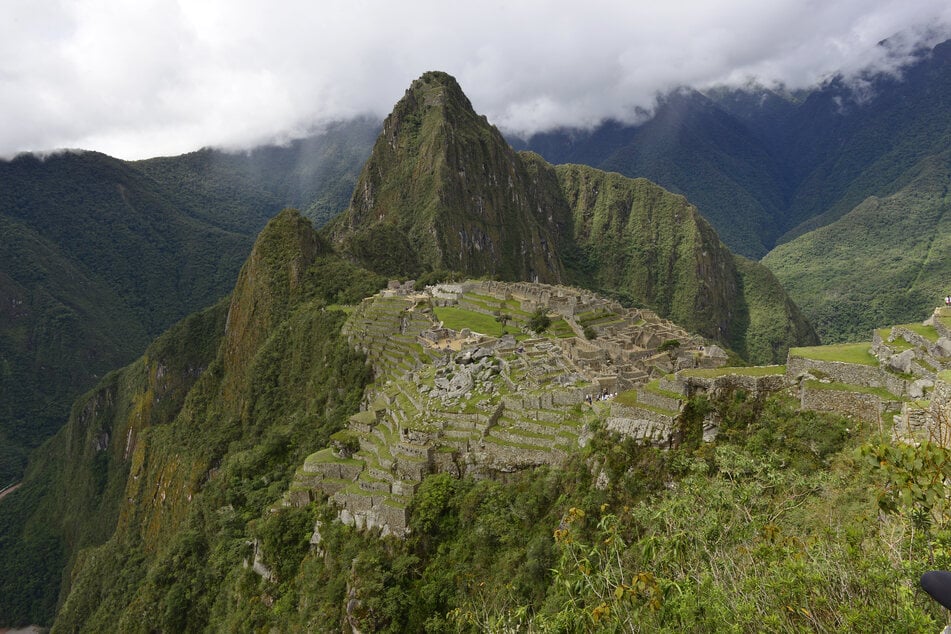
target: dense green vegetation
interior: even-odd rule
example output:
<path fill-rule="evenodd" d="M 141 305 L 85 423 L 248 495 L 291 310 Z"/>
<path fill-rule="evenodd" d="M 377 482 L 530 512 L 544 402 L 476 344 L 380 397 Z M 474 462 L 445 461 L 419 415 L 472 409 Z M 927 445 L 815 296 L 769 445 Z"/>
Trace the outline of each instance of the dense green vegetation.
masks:
<path fill-rule="evenodd" d="M 70 421 L 36 456 L 23 486 L 0 504 L 0 558 L 9 563 L 0 570 L 0 612 L 9 623 L 48 622 L 58 599 L 69 597 L 61 618 L 92 622 L 130 599 L 133 586 L 144 583 L 156 549 L 183 547 L 176 536 L 194 546 L 191 533 L 179 535 L 201 506 L 190 503 L 193 492 L 213 481 L 247 519 L 258 516 L 285 488 L 295 465 L 342 427 L 347 414 L 355 411 L 370 371 L 338 334 L 346 312 L 324 309 L 329 302 L 352 302 L 378 289 L 384 280 L 326 254 L 308 222 L 287 211 L 268 225 L 241 276 L 231 301 L 187 319 L 158 339 L 138 362 L 110 375 L 75 405 Z M 64 565 L 77 571 L 78 577 L 60 576 Z M 114 630 L 113 621 L 92 629 Z M 105 565 L 111 574 L 101 577 Z"/>
<path fill-rule="evenodd" d="M 331 127 L 312 137 L 281 147 L 266 147 L 244 154 L 205 150 L 186 155 L 129 163 L 91 152 L 59 154 L 42 159 L 26 155 L 0 163 L 0 327 L 0 487 L 19 478 L 25 468 L 27 451 L 41 443 L 65 422 L 72 401 L 105 374 L 140 355 L 149 341 L 182 316 L 214 302 L 232 288 L 237 271 L 250 249 L 254 235 L 268 219 L 289 204 L 301 207 L 321 223 L 344 207 L 379 126 L 361 119 Z"/>
<path fill-rule="evenodd" d="M 693 207 L 681 196 L 674 195 L 646 180 L 627 178 L 578 165 L 562 165 L 554 169 L 574 219 L 573 230 L 580 257 L 567 265 L 576 282 L 645 305 L 692 330 L 722 342 L 753 363 L 783 362 L 790 346 L 817 340 L 813 330 L 772 274 L 761 265 L 731 253 Z"/>
<path fill-rule="evenodd" d="M 780 399 L 755 403 L 738 394 L 718 403 L 696 402 L 697 411 L 716 406 L 727 416 L 721 439 L 712 445 L 687 444 L 672 452 L 648 448 L 598 432 L 588 448 L 562 469 L 539 469 L 514 476 L 507 484 L 430 475 L 417 493 L 411 513 L 412 535 L 405 541 L 382 539 L 335 522 L 331 509 L 319 501 L 306 508 L 280 508 L 282 464 L 293 464 L 290 447 L 309 439 L 267 432 L 253 447 L 233 444 L 215 476 L 194 496 L 186 517 L 154 555 L 113 541 L 83 556 L 74 589 L 59 616 L 56 629 L 117 627 L 122 631 L 260 631 L 337 631 L 352 624 L 363 631 L 495 631 L 508 628 L 558 632 L 613 631 L 773 631 L 883 629 L 910 633 L 940 626 L 934 603 L 912 589 L 919 573 L 932 565 L 926 545 L 943 543 L 940 531 L 916 532 L 914 518 L 896 507 L 893 514 L 880 517 L 876 498 L 867 494 L 898 477 L 891 471 L 867 467 L 861 452 L 890 451 L 887 444 L 865 444 L 866 432 L 848 420 L 798 412 Z M 260 556 L 272 576 L 264 578 L 241 563 L 254 555 L 249 540 L 257 540 Z M 319 545 L 309 545 L 315 525 L 319 526 Z M 604 472 L 609 484 L 595 486 L 596 474 Z"/>
<path fill-rule="evenodd" d="M 250 237 L 229 232 L 208 224 L 172 202 L 156 184 L 123 162 L 96 153 L 55 155 L 42 160 L 27 156 L 0 163 L 0 223 L 4 237 L 0 251 L 0 382 L 0 433 L 5 453 L 0 458 L 0 481 L 5 483 L 23 472 L 22 451 L 37 446 L 63 424 L 71 402 L 110 370 L 128 362 L 143 351 L 148 341 L 189 312 L 213 303 L 231 288 L 237 270 L 251 245 Z"/>
<path fill-rule="evenodd" d="M 879 365 L 879 361 L 870 351 L 871 343 L 865 342 L 863 343 L 830 345 L 804 348 L 794 348 L 790 352 L 795 356 L 823 361 L 834 361 L 876 366 Z"/>
<path fill-rule="evenodd" d="M 951 175 L 951 153 L 946 152 L 920 162 L 907 172 L 904 185 L 895 193 L 883 198 L 869 198 L 833 223 L 810 232 L 775 249 L 764 260 L 810 319 L 825 342 L 850 341 L 867 336 L 868 331 L 881 324 L 920 321 L 948 294 L 947 254 L 951 247 L 951 231 L 947 190 Z"/>

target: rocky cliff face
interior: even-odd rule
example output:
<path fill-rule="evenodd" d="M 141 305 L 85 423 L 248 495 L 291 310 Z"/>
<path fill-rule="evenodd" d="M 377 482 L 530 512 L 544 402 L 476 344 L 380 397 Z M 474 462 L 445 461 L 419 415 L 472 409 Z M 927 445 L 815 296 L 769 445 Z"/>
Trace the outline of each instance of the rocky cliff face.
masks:
<path fill-rule="evenodd" d="M 585 256 L 597 287 L 623 292 L 637 302 L 646 304 L 693 330 L 722 341 L 731 342 L 742 334 L 736 319 L 736 308 L 742 298 L 732 254 L 719 240 L 714 231 L 685 198 L 671 193 L 645 179 L 632 179 L 579 165 L 564 165 L 556 168 L 560 185 L 572 213 L 574 239 Z"/>
<path fill-rule="evenodd" d="M 572 236 L 575 256 L 569 272 L 586 286 L 619 295 L 635 303 L 645 305 L 686 327 L 725 344 L 750 361 L 759 363 L 782 362 L 789 347 L 806 342 L 817 343 L 816 334 L 776 280 L 764 266 L 731 253 L 712 228 L 683 196 L 671 193 L 645 179 L 633 179 L 583 166 L 563 165 L 555 168 L 560 187 L 570 211 Z"/>

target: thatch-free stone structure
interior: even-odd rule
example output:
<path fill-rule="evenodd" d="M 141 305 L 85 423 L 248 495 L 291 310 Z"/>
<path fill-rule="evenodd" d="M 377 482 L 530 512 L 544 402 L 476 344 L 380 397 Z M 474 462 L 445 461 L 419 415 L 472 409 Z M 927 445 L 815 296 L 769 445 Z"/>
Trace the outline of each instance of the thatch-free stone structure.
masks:
<path fill-rule="evenodd" d="M 605 397 L 681 368 L 720 365 L 726 356 L 716 347 L 645 310 L 629 309 L 585 291 L 540 284 L 475 281 L 452 285 L 438 285 L 418 294 L 405 284 L 393 284 L 382 294 L 366 300 L 354 309 L 343 329 L 351 345 L 367 354 L 376 378 L 366 393 L 361 412 L 351 417 L 347 429 L 335 435 L 331 447 L 311 455 L 298 471 L 287 500 L 301 505 L 323 494 L 339 505 L 341 521 L 399 536 L 407 534 L 408 506 L 421 480 L 429 473 L 445 472 L 457 476 L 494 477 L 544 464 L 560 465 L 585 437 L 587 424 L 597 419 L 622 420 L 621 409 Z M 529 315 L 542 308 L 556 323 L 546 335 L 493 336 L 467 328 L 452 330 L 439 322 L 439 309 L 449 306 L 525 326 Z M 635 414 L 625 432 L 651 442 L 667 442 L 673 419 L 659 417 L 648 434 Z"/>

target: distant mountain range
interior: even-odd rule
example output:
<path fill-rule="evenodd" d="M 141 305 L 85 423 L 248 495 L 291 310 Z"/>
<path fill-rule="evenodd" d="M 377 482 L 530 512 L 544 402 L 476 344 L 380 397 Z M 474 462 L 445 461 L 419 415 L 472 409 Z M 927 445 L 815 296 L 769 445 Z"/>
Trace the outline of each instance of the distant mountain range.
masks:
<path fill-rule="evenodd" d="M 713 225 L 731 250 L 758 259 L 777 245 L 809 230 L 836 220 L 871 195 L 885 195 L 896 192 L 895 180 L 924 158 L 943 152 L 951 139 L 951 122 L 948 105 L 951 94 L 951 42 L 921 53 L 920 61 L 906 69 L 901 78 L 884 76 L 866 77 L 859 91 L 837 77 L 816 90 L 792 95 L 753 86 L 746 90 L 718 89 L 704 94 L 687 88 L 662 98 L 652 119 L 636 127 L 608 121 L 592 131 L 566 129 L 513 140 L 513 146 L 536 151 L 552 163 L 581 163 L 633 177 L 645 177 L 674 192 L 684 194 Z"/>

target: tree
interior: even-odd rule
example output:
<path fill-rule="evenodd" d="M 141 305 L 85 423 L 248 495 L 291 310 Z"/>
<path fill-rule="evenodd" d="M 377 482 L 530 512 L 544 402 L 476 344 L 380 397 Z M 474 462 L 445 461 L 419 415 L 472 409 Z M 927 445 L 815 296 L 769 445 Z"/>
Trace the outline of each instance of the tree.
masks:
<path fill-rule="evenodd" d="M 547 307 L 539 307 L 533 312 L 528 321 L 527 324 L 528 329 L 537 333 L 542 333 L 550 326 L 551 321 L 547 313 Z"/>

